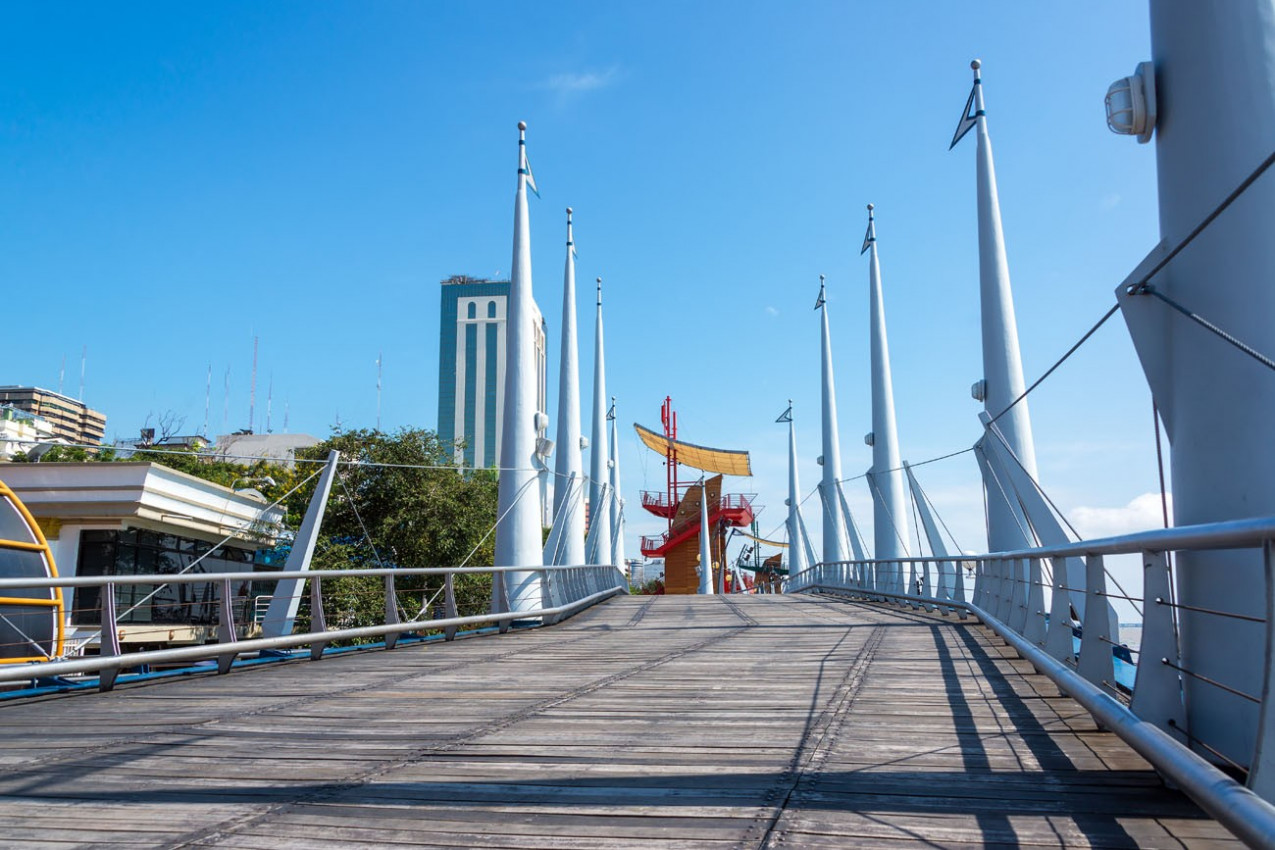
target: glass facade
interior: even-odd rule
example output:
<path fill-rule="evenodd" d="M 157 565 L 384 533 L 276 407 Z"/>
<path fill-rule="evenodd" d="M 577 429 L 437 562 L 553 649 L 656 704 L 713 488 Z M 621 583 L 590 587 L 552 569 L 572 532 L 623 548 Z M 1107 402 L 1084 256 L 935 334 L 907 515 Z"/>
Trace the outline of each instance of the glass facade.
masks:
<path fill-rule="evenodd" d="M 258 562 L 252 550 L 228 546 L 215 547 L 203 541 L 138 529 L 121 530 L 87 530 L 81 532 L 77 576 L 129 576 L 143 574 L 210 573 L 278 570 L 278 566 L 267 566 Z M 187 626 L 217 624 L 221 594 L 219 583 L 182 583 L 161 585 L 116 585 L 115 596 L 118 623 Z M 75 589 L 72 625 L 101 625 L 100 594 L 103 588 L 83 587 Z M 254 596 L 271 594 L 275 581 L 239 582 L 232 588 L 236 599 L 236 622 L 241 622 Z"/>

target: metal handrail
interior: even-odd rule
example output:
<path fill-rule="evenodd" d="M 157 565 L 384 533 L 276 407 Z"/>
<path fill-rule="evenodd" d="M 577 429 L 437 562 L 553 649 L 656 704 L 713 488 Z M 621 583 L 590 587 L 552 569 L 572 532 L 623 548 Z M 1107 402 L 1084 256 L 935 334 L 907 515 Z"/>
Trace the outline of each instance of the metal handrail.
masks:
<path fill-rule="evenodd" d="M 156 574 L 114 576 L 14 578 L 0 579 L 0 589 L 43 587 L 107 587 L 112 591 L 102 595 L 103 620 L 114 622 L 114 586 L 209 583 L 219 584 L 223 591 L 218 603 L 229 598 L 231 605 L 220 605 L 218 642 L 196 646 L 127 653 L 121 651 L 112 626 L 102 631 L 102 652 L 99 656 L 0 665 L 0 682 L 25 681 L 39 678 L 88 673 L 99 673 L 99 688 L 110 690 L 120 670 L 142 665 L 186 662 L 217 659 L 219 672 L 228 672 L 235 658 L 244 652 L 311 646 L 311 657 L 318 658 L 329 642 L 365 638 L 384 638 L 389 649 L 403 633 L 440 629 L 449 640 L 463 627 L 497 625 L 503 633 L 517 620 L 535 621 L 550 625 L 628 589 L 626 580 L 621 570 L 611 565 L 524 566 L 415 568 Z M 386 577 L 386 612 L 384 625 L 344 629 L 329 629 L 265 638 L 237 639 L 235 599 L 228 596 L 231 584 L 241 581 L 301 581 L 312 578 L 320 581 L 311 586 L 312 605 L 321 604 L 321 580 L 352 577 Z M 451 590 L 451 577 L 462 574 L 540 573 L 543 579 L 540 608 L 515 611 L 500 609 L 481 615 L 459 617 Z M 393 578 L 422 575 L 447 576 L 447 616 L 441 619 L 399 621 Z M 246 620 L 246 609 L 239 612 L 239 620 Z"/>
<path fill-rule="evenodd" d="M 50 587 L 88 587 L 112 585 L 150 585 L 170 583 L 202 583 L 249 580 L 259 582 L 317 577 L 330 579 L 361 576 L 382 577 L 387 576 L 448 575 L 523 572 L 554 572 L 608 566 L 581 564 L 573 565 L 408 568 L 369 568 L 333 570 L 301 570 L 286 572 L 278 570 L 227 572 L 113 575 L 109 576 L 82 576 L 14 578 L 0 578 L 0 589 Z"/>
<path fill-rule="evenodd" d="M 1144 619 L 1143 648 L 1152 640 L 1160 641 L 1154 655 L 1139 666 L 1130 706 L 1117 697 L 1110 673 L 1113 641 L 1105 635 L 1108 599 L 1128 597 L 1105 591 L 1104 556 L 1142 554 L 1147 599 L 1172 592 L 1165 554 L 1185 550 L 1258 549 L 1268 560 L 1268 576 L 1275 575 L 1275 516 L 1180 527 L 1007 552 L 845 561 L 819 563 L 789 578 L 787 591 L 824 591 L 977 617 L 1081 705 L 1104 727 L 1114 732 L 1225 827 L 1252 846 L 1275 846 L 1275 806 L 1219 769 L 1172 734 L 1182 732 L 1167 707 L 1182 711 L 1178 671 L 1197 676 L 1177 663 L 1176 626 L 1168 619 Z M 1249 772 L 1249 785 L 1265 771 L 1267 786 L 1275 757 L 1259 735 Z M 1259 728 L 1268 729 L 1275 711 L 1267 695 L 1275 691 L 1275 658 L 1269 655 Z M 1085 602 L 1079 655 L 1074 652 L 1069 601 L 1081 593 Z M 951 585 L 966 563 L 979 565 L 972 602 L 961 596 L 962 584 Z M 1085 558 L 1085 575 L 1080 585 L 1066 581 L 1061 561 Z M 1037 574 L 1044 561 L 1054 562 L 1054 581 L 1042 581 Z M 1054 603 L 1046 606 L 1041 586 L 1054 588 Z M 930 589 L 924 594 L 911 593 L 913 579 Z M 934 587 L 929 565 L 935 565 L 942 587 Z M 1268 644 L 1275 646 L 1269 631 L 1275 624 L 1265 620 Z M 921 567 L 906 576 L 903 563 Z M 1226 683 L 1210 681 L 1215 685 L 1234 692 Z M 1260 627 L 1262 618 L 1247 617 Z M 1144 690 L 1146 703 L 1138 709 Z M 1105 663 L 1106 675 L 1097 675 Z"/>

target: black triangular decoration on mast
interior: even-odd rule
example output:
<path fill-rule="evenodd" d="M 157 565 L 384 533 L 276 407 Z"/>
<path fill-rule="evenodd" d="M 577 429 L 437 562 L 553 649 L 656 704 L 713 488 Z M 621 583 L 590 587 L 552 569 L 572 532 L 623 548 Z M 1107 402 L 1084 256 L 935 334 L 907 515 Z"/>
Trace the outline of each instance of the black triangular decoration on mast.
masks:
<path fill-rule="evenodd" d="M 776 422 L 779 423 L 792 422 L 792 407 L 791 402 L 787 409 L 777 418 Z"/>
<path fill-rule="evenodd" d="M 975 126 L 977 117 L 982 112 L 974 110 L 976 93 L 981 81 L 976 78 L 952 140 L 949 146 L 949 151 Z"/>
<path fill-rule="evenodd" d="M 861 255 L 869 250 L 871 244 L 875 242 L 874 218 L 872 213 L 873 205 L 869 203 L 868 207 L 869 215 L 869 219 L 861 251 Z"/>

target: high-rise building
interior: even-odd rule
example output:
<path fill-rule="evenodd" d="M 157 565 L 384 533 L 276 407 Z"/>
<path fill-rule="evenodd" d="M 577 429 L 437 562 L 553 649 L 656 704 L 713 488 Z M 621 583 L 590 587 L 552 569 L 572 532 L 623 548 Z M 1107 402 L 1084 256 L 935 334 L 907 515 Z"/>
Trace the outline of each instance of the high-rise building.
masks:
<path fill-rule="evenodd" d="M 101 445 L 105 430 L 106 416 L 63 394 L 37 387 L 21 386 L 0 386 L 0 405 L 7 405 L 45 419 L 52 425 L 54 435 L 76 445 Z"/>
<path fill-rule="evenodd" d="M 510 282 L 454 276 L 441 282 L 438 433 L 443 443 L 464 444 L 455 453 L 457 464 L 469 467 L 491 467 L 499 464 L 506 360 L 506 322 Z M 537 410 L 543 414 L 547 407 L 546 356 L 547 326 L 538 308 L 533 304 L 536 329 Z M 547 415 L 541 415 L 539 433 L 544 438 Z"/>

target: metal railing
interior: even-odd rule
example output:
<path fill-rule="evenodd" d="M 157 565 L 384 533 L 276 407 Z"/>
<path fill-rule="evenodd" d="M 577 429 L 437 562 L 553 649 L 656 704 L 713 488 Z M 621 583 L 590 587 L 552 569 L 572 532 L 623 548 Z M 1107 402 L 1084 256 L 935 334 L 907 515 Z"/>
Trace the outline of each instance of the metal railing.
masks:
<path fill-rule="evenodd" d="M 310 646 L 310 657 L 318 660 L 329 643 L 380 638 L 392 649 L 402 634 L 438 630 L 451 641 L 459 630 L 489 626 L 506 633 L 516 621 L 552 625 L 612 596 L 627 592 L 627 582 L 621 570 L 609 565 L 574 566 L 317 570 L 272 573 L 250 572 L 163 574 L 116 576 L 0 579 L 0 596 L 10 589 L 51 587 L 72 588 L 100 588 L 100 610 L 102 627 L 98 644 L 100 654 L 0 665 L 0 683 L 96 673 L 100 690 L 111 690 L 121 670 L 152 665 L 170 665 L 216 660 L 219 673 L 226 673 L 240 655 Z M 211 584 L 219 588 L 215 643 L 124 653 L 115 626 L 123 625 L 116 609 L 116 588 L 137 585 L 151 587 L 169 584 Z M 299 589 L 308 584 L 311 629 L 279 636 L 239 639 L 240 629 L 261 617 L 260 605 L 231 593 L 236 583 L 295 580 Z M 325 623 L 323 582 L 360 577 L 382 577 L 385 587 L 383 624 L 330 630 Z M 462 616 L 456 607 L 455 576 L 502 575 L 506 573 L 536 574 L 540 587 L 540 607 L 523 610 L 510 610 L 502 581 L 495 581 L 495 605 L 486 613 Z M 413 576 L 442 576 L 442 619 L 401 618 L 396 580 Z"/>
<path fill-rule="evenodd" d="M 1241 612 L 1208 610 L 1175 602 L 1171 555 L 1178 552 L 1228 549 L 1255 550 L 1264 561 L 1268 596 L 1275 587 L 1275 517 L 1159 530 L 1063 545 L 977 555 L 820 563 L 789 578 L 787 592 L 825 592 L 959 616 L 974 615 L 1091 713 L 1100 725 L 1113 731 L 1224 826 L 1252 846 L 1275 846 L 1275 807 L 1265 800 L 1275 779 L 1275 720 L 1275 656 L 1275 623 Z M 1251 622 L 1262 634 L 1254 646 L 1236 646 L 1234 652 L 1261 652 L 1265 659 L 1262 688 L 1256 695 L 1191 669 L 1184 664 L 1178 619 L 1183 609 L 1198 615 Z M 1202 687 L 1218 688 L 1258 708 L 1257 733 L 1249 764 L 1241 764 L 1193 733 L 1187 725 L 1184 682 L 1188 677 Z M 1105 559 L 1126 555 L 1141 556 L 1141 596 L 1119 587 L 1109 591 Z M 1112 602 L 1142 607 L 1142 644 L 1136 651 L 1121 645 Z M 1219 761 L 1247 779 L 1242 785 L 1207 759 Z M 1116 675 L 1118 666 L 1132 669 L 1132 677 Z"/>

